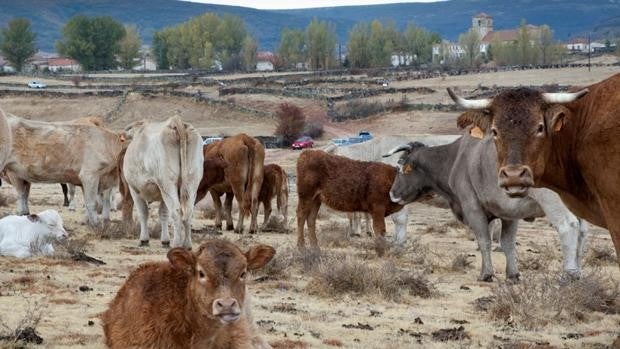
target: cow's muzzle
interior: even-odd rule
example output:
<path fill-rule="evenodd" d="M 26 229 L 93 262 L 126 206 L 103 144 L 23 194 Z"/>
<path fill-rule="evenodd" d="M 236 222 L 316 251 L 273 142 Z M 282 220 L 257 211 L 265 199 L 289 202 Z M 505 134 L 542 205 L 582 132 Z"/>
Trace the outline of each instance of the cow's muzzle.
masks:
<path fill-rule="evenodd" d="M 503 188 L 507 195 L 511 197 L 523 197 L 527 195 L 528 189 L 534 185 L 532 171 L 529 166 L 519 165 L 509 165 L 501 168 L 500 167 L 498 183 L 501 188 Z"/>
<path fill-rule="evenodd" d="M 213 315 L 217 316 L 223 324 L 231 323 L 236 321 L 240 318 L 241 310 L 239 304 L 236 299 L 232 298 L 220 298 L 214 300 L 213 305 Z"/>

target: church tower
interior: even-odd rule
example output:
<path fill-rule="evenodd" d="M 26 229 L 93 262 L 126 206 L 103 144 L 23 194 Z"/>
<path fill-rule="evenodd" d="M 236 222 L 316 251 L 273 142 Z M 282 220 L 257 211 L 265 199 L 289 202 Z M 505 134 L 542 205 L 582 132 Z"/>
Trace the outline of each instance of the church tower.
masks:
<path fill-rule="evenodd" d="M 480 39 L 484 38 L 488 33 L 493 31 L 493 20 L 491 16 L 485 13 L 480 13 L 472 18 L 472 28 L 478 32 Z"/>

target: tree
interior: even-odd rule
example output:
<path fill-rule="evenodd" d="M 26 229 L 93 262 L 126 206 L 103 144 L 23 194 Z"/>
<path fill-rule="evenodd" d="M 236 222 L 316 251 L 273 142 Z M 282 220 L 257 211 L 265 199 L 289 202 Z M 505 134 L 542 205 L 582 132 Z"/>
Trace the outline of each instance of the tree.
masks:
<path fill-rule="evenodd" d="M 246 71 L 255 70 L 256 68 L 256 58 L 258 47 L 256 41 L 249 36 L 245 37 L 242 49 L 242 54 L 243 64 Z"/>
<path fill-rule="evenodd" d="M 378 20 L 374 20 L 370 25 L 370 37 L 369 42 L 371 67 L 385 67 L 391 65 L 391 55 L 394 48 L 392 43 L 386 36 L 382 24 Z"/>
<path fill-rule="evenodd" d="M 304 30 L 284 28 L 282 32 L 279 46 L 277 52 L 280 57 L 284 60 L 286 65 L 294 68 L 297 63 L 305 63 L 307 56 L 307 49 L 306 36 Z"/>
<path fill-rule="evenodd" d="M 540 37 L 539 44 L 540 50 L 542 57 L 542 64 L 545 65 L 549 64 L 552 58 L 552 52 L 554 48 L 553 35 L 552 31 L 548 25 L 542 25 L 540 31 Z"/>
<path fill-rule="evenodd" d="M 334 29 L 332 25 L 324 21 L 320 21 L 314 18 L 307 27 L 306 30 L 308 53 L 310 64 L 313 69 L 328 69 L 335 62 L 334 57 L 336 42 L 336 37 Z"/>
<path fill-rule="evenodd" d="M 348 61 L 351 67 L 356 68 L 365 68 L 370 67 L 371 60 L 370 45 L 370 24 L 363 22 L 355 24 L 349 33 L 349 40 L 347 45 L 348 49 Z"/>
<path fill-rule="evenodd" d="M 412 23 L 409 23 L 406 28 L 403 34 L 404 48 L 405 56 L 414 60 L 417 65 L 428 63 L 432 61 L 432 55 L 433 45 L 440 43 L 441 40 L 438 34 L 429 32 L 423 28 L 419 27 Z M 408 62 L 405 64 L 409 64 L 413 62 Z"/>
<path fill-rule="evenodd" d="M 21 71 L 26 60 L 32 56 L 36 52 L 35 43 L 36 34 L 32 31 L 30 22 L 26 19 L 21 18 L 17 18 L 10 21 L 7 28 L 2 30 L 0 38 L 0 50 L 5 57 L 13 66 L 17 71 Z"/>
<path fill-rule="evenodd" d="M 170 69 L 170 63 L 168 60 L 168 50 L 167 33 L 164 29 L 164 31 L 155 32 L 153 35 L 151 51 L 154 58 L 155 58 L 157 69 Z"/>
<path fill-rule="evenodd" d="M 62 29 L 63 39 L 56 44 L 59 53 L 77 60 L 82 66 L 84 70 L 100 70 L 113 69 L 117 67 L 115 56 L 119 53 L 120 41 L 125 35 L 125 30 L 123 25 L 108 16 L 102 17 L 90 17 L 80 15 L 72 17 Z"/>
<path fill-rule="evenodd" d="M 533 43 L 534 41 L 531 34 L 526 21 L 522 20 L 518 31 L 517 38 L 517 50 L 518 64 L 523 65 L 535 64 L 537 61 L 537 51 L 535 46 Z"/>
<path fill-rule="evenodd" d="M 467 65 L 471 68 L 475 66 L 478 57 L 480 52 L 480 38 L 478 33 L 475 29 L 471 28 L 469 31 L 459 36 L 459 44 L 465 53 L 465 57 Z"/>
<path fill-rule="evenodd" d="M 293 104 L 285 103 L 281 103 L 277 111 L 276 116 L 278 121 L 274 135 L 283 137 L 286 144 L 291 144 L 300 136 L 304 129 L 305 125 L 305 117 L 301 108 Z"/>
<path fill-rule="evenodd" d="M 135 65 L 135 59 L 140 57 L 140 52 L 141 42 L 136 26 L 130 25 L 132 26 L 125 26 L 125 36 L 121 40 L 119 44 L 119 52 L 118 57 L 120 66 L 124 69 L 128 70 L 132 69 Z"/>

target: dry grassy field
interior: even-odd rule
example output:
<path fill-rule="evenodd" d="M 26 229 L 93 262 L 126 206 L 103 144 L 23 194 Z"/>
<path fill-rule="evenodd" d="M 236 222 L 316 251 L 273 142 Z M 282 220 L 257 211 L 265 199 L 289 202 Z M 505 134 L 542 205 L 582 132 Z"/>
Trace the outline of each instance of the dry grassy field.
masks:
<path fill-rule="evenodd" d="M 251 275 L 248 287 L 258 331 L 276 348 L 609 348 L 620 333 L 620 273 L 608 231 L 591 226 L 582 279 L 571 283 L 560 282 L 561 260 L 559 237 L 545 219 L 520 223 L 517 248 L 522 277 L 518 284 L 505 283 L 505 258 L 502 252 L 492 252 L 496 278 L 492 283 L 477 282 L 481 259 L 472 232 L 456 222 L 449 210 L 420 203 L 409 205 L 408 239 L 404 247 L 392 247 L 385 257 L 379 259 L 373 249 L 373 239 L 367 236 L 347 237 L 345 215 L 325 208 L 320 212 L 318 232 L 322 253 L 302 253 L 296 250 L 295 211 L 297 200 L 293 186 L 289 204 L 290 221 L 287 232 L 263 232 L 250 236 L 212 230 L 211 212 L 196 211 L 194 223 L 194 248 L 207 238 L 226 238 L 244 247 L 260 242 L 274 246 L 278 254 L 266 268 Z M 70 246 L 107 263 L 102 265 L 72 260 L 63 246 L 57 246 L 58 256 L 22 260 L 0 256 L 0 336 L 10 335 L 15 328 L 34 326 L 44 342 L 25 346 L 48 348 L 104 348 L 99 317 L 132 270 L 145 261 L 164 261 L 166 252 L 152 236 L 150 247 L 138 247 L 137 232 L 119 229 L 120 213 L 114 211 L 110 227 L 94 230 L 82 224 L 83 211 L 71 212 L 62 206 L 62 195 L 58 184 L 34 184 L 31 193 L 31 212 L 38 212 L 48 208 L 58 209 L 71 236 Z M 366 128 L 377 135 L 452 134 L 459 132 L 454 123 L 457 112 L 428 110 L 379 113 L 368 118 L 335 123 L 327 121 L 327 103 L 320 99 L 253 94 L 218 97 L 217 90 L 207 86 L 214 98 L 225 102 L 210 104 L 179 97 L 130 93 L 125 97 L 88 97 L 2 96 L 0 104 L 6 111 L 25 117 L 50 121 L 66 120 L 87 115 L 109 115 L 109 126 L 117 130 L 141 118 L 160 120 L 178 112 L 205 135 L 245 133 L 271 136 L 276 120 L 269 116 L 281 101 L 294 102 L 325 120 L 326 135 L 318 143 L 325 144 L 329 137 L 350 134 Z M 436 91 L 428 94 L 409 93 L 408 99 L 420 103 L 448 103 L 444 87 L 455 86 L 466 92 L 483 85 L 583 84 L 598 81 L 616 72 L 617 68 L 594 68 L 590 74 L 585 68 L 488 74 L 393 82 L 405 86 L 426 86 Z M 293 177 L 298 152 L 269 149 L 265 161 L 279 163 Z M 307 89 L 359 87 L 356 76 L 310 84 Z M 0 189 L 0 217 L 15 211 L 13 188 L 5 184 Z M 156 203 L 151 210 L 150 226 L 158 226 Z M 388 238 L 392 237 L 394 226 L 387 218 Z M 401 99 L 400 92 L 379 97 Z M 182 88 L 189 90 L 205 87 L 189 84 Z M 19 346 L 5 341 L 0 346 Z M 265 111 L 259 115 L 248 110 Z M 226 77 L 233 85 L 235 77 Z M 83 203 L 79 193 L 78 208 Z"/>

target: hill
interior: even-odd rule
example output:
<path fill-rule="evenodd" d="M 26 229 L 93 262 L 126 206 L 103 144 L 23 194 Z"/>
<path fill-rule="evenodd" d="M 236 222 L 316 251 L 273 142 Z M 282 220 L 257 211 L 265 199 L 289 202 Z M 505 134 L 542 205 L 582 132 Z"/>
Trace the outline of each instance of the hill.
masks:
<path fill-rule="evenodd" d="M 205 12 L 229 13 L 242 17 L 263 50 L 274 50 L 278 45 L 281 29 L 285 26 L 292 28 L 304 28 L 313 17 L 330 21 L 335 24 L 340 43 L 344 44 L 349 30 L 356 21 L 376 19 L 394 20 L 400 29 L 411 21 L 440 33 L 444 38 L 455 39 L 470 26 L 472 15 L 483 11 L 493 16 L 496 30 L 517 27 L 522 18 L 533 24 L 549 24 L 554 30 L 557 38 L 563 39 L 595 29 L 599 23 L 606 23 L 605 30 L 598 30 L 597 33 L 617 33 L 618 24 L 617 15 L 620 11 L 620 2 L 609 0 L 552 0 L 548 1 L 528 0 L 454 0 L 432 3 L 408 3 L 366 6 L 356 6 L 291 10 L 260 10 L 241 7 L 196 3 L 173 0 L 137 0 L 129 1 L 107 0 L 24 0 L 16 1 L 2 0 L 0 4 L 0 27 L 4 27 L 11 18 L 24 17 L 31 20 L 35 29 L 39 48 L 45 51 L 54 51 L 54 42 L 60 38 L 61 28 L 68 19 L 77 14 L 94 15 L 108 15 L 120 21 L 137 25 L 145 43 L 150 43 L 153 32 L 167 26 L 173 25 Z"/>

